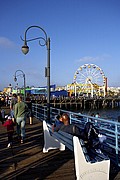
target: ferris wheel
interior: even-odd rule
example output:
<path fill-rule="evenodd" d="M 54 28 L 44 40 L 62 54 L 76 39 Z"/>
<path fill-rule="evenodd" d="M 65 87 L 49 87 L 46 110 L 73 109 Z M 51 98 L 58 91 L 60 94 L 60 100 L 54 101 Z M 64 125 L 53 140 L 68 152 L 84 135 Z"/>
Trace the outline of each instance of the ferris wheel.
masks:
<path fill-rule="evenodd" d="M 77 70 L 74 75 L 74 83 L 79 84 L 95 84 L 99 86 L 104 86 L 105 84 L 106 79 L 103 71 L 101 68 L 94 64 L 85 64 L 81 66 L 77 69 Z"/>

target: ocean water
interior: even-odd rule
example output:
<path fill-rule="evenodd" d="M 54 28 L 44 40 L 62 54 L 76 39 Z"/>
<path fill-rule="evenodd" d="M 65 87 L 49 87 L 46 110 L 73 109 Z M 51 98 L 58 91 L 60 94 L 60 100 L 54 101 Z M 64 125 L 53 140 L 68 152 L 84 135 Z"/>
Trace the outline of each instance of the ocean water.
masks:
<path fill-rule="evenodd" d="M 84 110 L 83 109 L 82 114 L 91 115 L 92 113 L 96 114 L 99 113 L 100 117 L 101 118 L 111 120 L 117 120 L 118 118 L 119 115 L 120 117 L 120 108 L 113 108 L 115 109 L 109 108 L 111 109 L 99 109 L 95 110 L 97 109 L 93 110 L 92 109 L 88 110 Z M 77 112 L 82 112 L 78 110 L 77 110 Z"/>

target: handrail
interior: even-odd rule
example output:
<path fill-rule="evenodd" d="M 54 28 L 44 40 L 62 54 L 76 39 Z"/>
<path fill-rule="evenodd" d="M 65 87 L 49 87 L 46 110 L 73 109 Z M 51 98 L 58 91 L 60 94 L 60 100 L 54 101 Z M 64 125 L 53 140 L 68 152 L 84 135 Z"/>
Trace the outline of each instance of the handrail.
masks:
<path fill-rule="evenodd" d="M 98 118 L 92 116 L 84 115 L 86 114 L 77 113 L 70 111 L 59 109 L 51 107 L 50 108 L 50 122 L 53 123 L 55 118 L 55 115 L 62 113 L 68 113 L 70 117 L 70 122 L 76 124 L 81 128 L 84 128 L 85 123 L 89 121 L 90 121 L 98 128 L 99 128 L 100 133 L 105 134 L 107 137 L 106 146 L 112 149 L 114 152 L 113 154 L 115 155 L 116 153 L 116 157 L 114 157 L 117 164 L 120 166 L 118 158 L 119 157 L 120 149 L 120 123 L 114 120 L 113 122 L 113 120 Z M 32 111 L 35 117 L 40 120 L 42 121 L 47 119 L 47 106 L 41 106 L 40 104 L 34 103 L 32 105 Z"/>

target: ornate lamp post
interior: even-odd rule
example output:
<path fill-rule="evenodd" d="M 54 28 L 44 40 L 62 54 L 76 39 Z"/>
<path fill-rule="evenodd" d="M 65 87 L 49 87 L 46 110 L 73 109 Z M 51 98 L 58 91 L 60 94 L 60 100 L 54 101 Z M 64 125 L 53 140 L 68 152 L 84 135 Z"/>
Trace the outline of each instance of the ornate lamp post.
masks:
<path fill-rule="evenodd" d="M 17 81 L 17 77 L 22 75 L 24 80 L 24 102 L 26 99 L 26 95 L 25 91 L 26 87 L 25 77 L 25 73 L 21 70 L 16 70 L 14 77 L 14 81 L 16 82 Z M 18 73 L 16 72 L 21 72 L 22 74 L 15 75 Z"/>
<path fill-rule="evenodd" d="M 50 121 L 50 38 L 48 38 L 46 33 L 44 29 L 38 26 L 31 26 L 27 28 L 24 35 L 24 40 L 21 38 L 24 42 L 24 45 L 22 47 L 22 52 L 26 55 L 29 51 L 29 47 L 27 46 L 27 42 L 36 40 L 40 40 L 39 41 L 39 45 L 44 46 L 48 47 L 47 48 L 47 67 L 45 67 L 45 77 L 47 77 L 47 121 Z M 36 28 L 40 29 L 44 34 L 44 37 L 38 37 L 30 39 L 27 39 L 26 36 L 29 29 L 31 29 L 32 28 Z M 42 44 L 40 41 L 41 39 L 44 43 Z"/>

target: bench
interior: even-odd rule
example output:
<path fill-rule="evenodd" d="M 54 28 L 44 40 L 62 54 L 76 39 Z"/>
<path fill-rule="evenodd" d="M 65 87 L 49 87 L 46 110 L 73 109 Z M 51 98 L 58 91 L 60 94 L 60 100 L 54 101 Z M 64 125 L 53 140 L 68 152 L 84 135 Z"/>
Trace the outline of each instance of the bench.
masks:
<path fill-rule="evenodd" d="M 60 151 L 64 151 L 66 147 L 72 151 L 74 152 L 75 167 L 76 175 L 76 179 L 79 180 L 98 180 L 96 179 L 105 180 L 109 180 L 109 173 L 110 165 L 110 161 L 108 158 L 100 159 L 95 159 L 91 161 L 91 159 L 87 153 L 87 150 L 84 145 L 84 141 L 75 136 L 72 135 L 61 131 L 56 132 L 52 132 L 52 127 L 51 125 L 46 123 L 46 121 L 43 121 L 44 140 L 44 142 L 43 153 L 47 153 L 49 150 L 54 149 L 59 149 Z"/>

